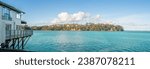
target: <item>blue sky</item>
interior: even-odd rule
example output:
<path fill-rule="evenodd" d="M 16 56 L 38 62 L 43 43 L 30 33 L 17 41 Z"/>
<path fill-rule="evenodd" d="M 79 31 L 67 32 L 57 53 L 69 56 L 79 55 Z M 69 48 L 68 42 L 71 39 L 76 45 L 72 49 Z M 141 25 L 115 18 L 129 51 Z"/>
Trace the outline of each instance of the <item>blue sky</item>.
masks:
<path fill-rule="evenodd" d="M 53 20 L 54 21 L 64 21 L 73 15 L 79 15 L 75 17 L 79 19 L 80 14 L 82 15 L 86 14 L 90 14 L 86 17 L 89 19 L 91 19 L 99 15 L 101 19 L 101 21 L 106 22 L 111 22 L 115 24 L 123 25 L 124 26 L 126 30 L 150 30 L 150 22 L 148 18 L 150 18 L 150 7 L 149 9 L 150 4 L 150 0 L 0 0 L 14 6 L 26 12 L 23 19 L 27 21 L 29 24 L 30 25 L 42 25 L 51 24 Z M 60 18 L 59 14 L 62 15 Z M 81 13 L 79 12 L 83 12 Z M 81 16 L 83 17 L 85 16 Z"/>

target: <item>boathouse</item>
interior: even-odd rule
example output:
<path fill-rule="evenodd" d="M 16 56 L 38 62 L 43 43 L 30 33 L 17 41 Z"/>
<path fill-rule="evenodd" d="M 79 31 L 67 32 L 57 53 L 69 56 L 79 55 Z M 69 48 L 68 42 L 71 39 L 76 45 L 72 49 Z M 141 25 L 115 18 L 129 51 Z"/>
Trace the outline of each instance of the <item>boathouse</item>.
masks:
<path fill-rule="evenodd" d="M 29 26 L 28 28 L 27 22 L 22 20 L 22 16 L 26 13 L 12 6 L 1 1 L 0 2 L 0 49 L 1 49 L 5 50 L 3 49 L 9 50 L 7 49 L 12 50 L 23 50 L 25 45 L 31 36 L 32 36 L 33 32 L 31 28 Z"/>

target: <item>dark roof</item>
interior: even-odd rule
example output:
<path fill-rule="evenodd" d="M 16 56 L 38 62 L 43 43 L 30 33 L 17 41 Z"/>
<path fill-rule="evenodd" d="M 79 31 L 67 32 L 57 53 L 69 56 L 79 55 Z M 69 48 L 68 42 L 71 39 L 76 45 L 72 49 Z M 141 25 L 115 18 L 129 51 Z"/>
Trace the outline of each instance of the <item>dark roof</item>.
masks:
<path fill-rule="evenodd" d="M 16 11 L 16 12 L 25 14 L 26 13 L 12 6 L 5 3 L 1 1 L 0 0 L 0 5 L 4 6 L 12 10 Z"/>

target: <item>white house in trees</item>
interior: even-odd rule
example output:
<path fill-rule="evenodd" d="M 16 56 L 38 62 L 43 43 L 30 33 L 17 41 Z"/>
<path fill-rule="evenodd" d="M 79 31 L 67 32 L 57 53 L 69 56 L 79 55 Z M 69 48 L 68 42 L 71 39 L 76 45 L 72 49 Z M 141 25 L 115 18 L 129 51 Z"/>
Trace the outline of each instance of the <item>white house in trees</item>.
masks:
<path fill-rule="evenodd" d="M 23 14 L 24 14 L 26 13 L 16 8 L 1 1 L 0 2 L 0 48 L 3 49 L 23 49 L 22 45 L 23 47 L 25 44 L 26 38 L 32 35 L 33 31 L 26 25 L 27 23 L 25 21 L 21 20 Z"/>

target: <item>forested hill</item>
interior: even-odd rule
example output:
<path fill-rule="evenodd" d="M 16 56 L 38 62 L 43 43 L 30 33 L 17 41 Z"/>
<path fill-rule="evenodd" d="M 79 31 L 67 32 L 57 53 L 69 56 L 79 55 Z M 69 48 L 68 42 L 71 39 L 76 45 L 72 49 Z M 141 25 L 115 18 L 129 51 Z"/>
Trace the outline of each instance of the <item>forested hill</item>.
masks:
<path fill-rule="evenodd" d="M 123 27 L 119 25 L 107 24 L 100 24 L 102 23 L 96 24 L 92 23 L 88 23 L 83 25 L 79 24 L 57 24 L 46 26 L 32 26 L 32 29 L 35 30 L 43 30 L 58 31 L 124 31 Z"/>

